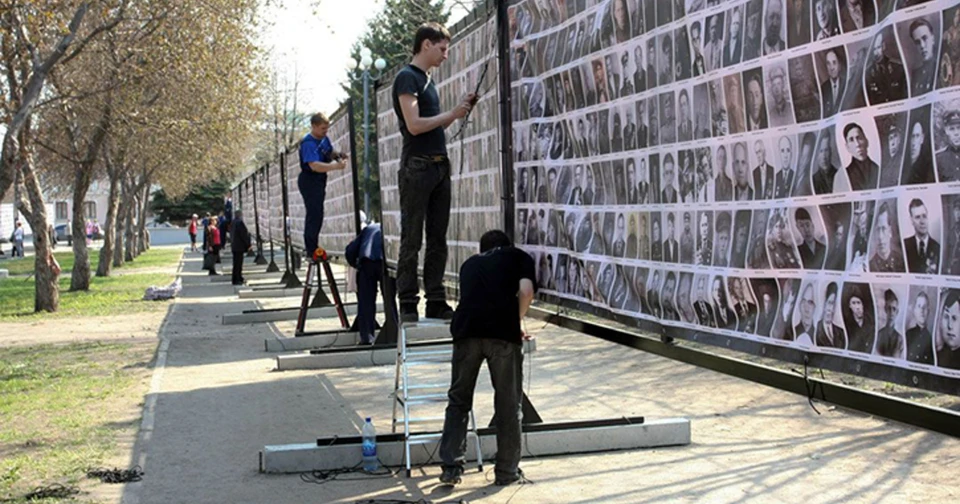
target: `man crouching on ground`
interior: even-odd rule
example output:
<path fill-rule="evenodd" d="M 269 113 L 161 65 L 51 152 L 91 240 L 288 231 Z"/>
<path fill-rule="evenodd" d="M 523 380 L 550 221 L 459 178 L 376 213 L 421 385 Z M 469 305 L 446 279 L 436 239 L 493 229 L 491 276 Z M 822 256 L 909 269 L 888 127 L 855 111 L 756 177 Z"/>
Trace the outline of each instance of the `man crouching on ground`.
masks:
<path fill-rule="evenodd" d="M 504 231 L 494 230 L 485 233 L 480 239 L 480 253 L 468 259 L 460 269 L 460 300 L 451 325 L 453 338 L 452 377 L 440 448 L 443 471 L 440 482 L 450 485 L 459 483 L 465 460 L 467 427 L 479 370 L 486 359 L 494 389 L 494 402 L 497 438 L 497 451 L 495 471 L 497 485 L 509 485 L 519 480 L 522 474 L 518 467 L 521 455 L 522 341 L 529 338 L 521 328 L 521 322 L 533 300 L 535 271 L 534 261 L 527 253 L 514 247 Z"/>

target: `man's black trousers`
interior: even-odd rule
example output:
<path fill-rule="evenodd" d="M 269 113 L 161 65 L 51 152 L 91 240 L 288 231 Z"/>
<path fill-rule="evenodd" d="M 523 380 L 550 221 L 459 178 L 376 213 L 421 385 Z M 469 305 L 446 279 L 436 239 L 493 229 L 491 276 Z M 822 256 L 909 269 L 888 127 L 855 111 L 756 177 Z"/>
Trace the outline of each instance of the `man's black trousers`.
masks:
<path fill-rule="evenodd" d="M 243 285 L 242 269 L 245 255 L 245 251 L 233 251 L 232 256 L 233 260 L 232 265 L 232 285 Z"/>
<path fill-rule="evenodd" d="M 318 237 L 322 227 L 324 216 L 324 205 L 326 184 L 315 180 L 316 176 L 302 171 L 298 177 L 298 188 L 302 196 L 305 208 L 304 238 L 305 252 L 311 258 L 318 246 Z"/>
<path fill-rule="evenodd" d="M 382 260 L 372 261 L 361 257 L 357 275 L 357 293 L 358 299 L 357 326 L 362 344 L 372 344 L 375 338 L 376 320 L 376 297 L 378 290 L 378 284 L 382 281 L 383 267 Z"/>
<path fill-rule="evenodd" d="M 417 275 L 418 256 L 424 236 L 424 226 L 426 229 L 426 245 L 423 280 L 427 301 L 445 301 L 446 295 L 442 281 L 447 259 L 446 235 L 450 217 L 451 194 L 450 163 L 446 157 L 430 159 L 414 157 L 407 160 L 400 169 L 398 179 L 401 213 L 401 240 L 397 270 L 397 285 L 398 297 L 401 304 L 415 304 L 419 302 Z"/>
<path fill-rule="evenodd" d="M 439 453 L 444 467 L 464 466 L 469 415 L 472 408 L 476 383 L 482 363 L 486 359 L 494 391 L 494 413 L 497 443 L 497 450 L 495 472 L 497 476 L 508 478 L 516 476 L 521 455 L 522 385 L 522 371 L 523 357 L 521 344 L 491 338 L 464 338 L 455 340 L 452 361 L 452 378 Z"/>

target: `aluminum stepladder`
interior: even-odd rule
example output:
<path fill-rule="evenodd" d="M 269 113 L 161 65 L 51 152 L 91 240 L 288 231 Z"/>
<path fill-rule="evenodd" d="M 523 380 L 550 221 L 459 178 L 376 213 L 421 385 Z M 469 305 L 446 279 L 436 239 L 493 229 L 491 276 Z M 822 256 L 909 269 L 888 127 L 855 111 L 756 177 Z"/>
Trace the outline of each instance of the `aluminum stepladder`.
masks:
<path fill-rule="evenodd" d="M 408 370 L 410 366 L 445 364 L 450 364 L 452 360 L 452 342 L 445 344 L 443 349 L 436 349 L 437 345 L 431 345 L 428 350 L 408 350 L 408 330 L 420 327 L 449 327 L 450 321 L 438 319 L 422 319 L 417 323 L 401 322 L 398 334 L 392 428 L 392 432 L 397 433 L 398 424 L 402 424 L 404 439 L 404 458 L 407 478 L 411 477 L 411 446 L 439 443 L 443 433 L 438 431 L 418 433 L 411 433 L 410 423 L 443 422 L 445 416 L 433 417 L 410 417 L 411 406 L 442 403 L 446 403 L 449 385 L 446 381 L 428 384 L 411 384 Z M 477 457 L 478 470 L 482 472 L 483 463 L 480 439 L 473 410 L 469 414 L 468 438 L 473 435 Z M 398 410 L 402 407 L 401 416 L 398 417 Z"/>
<path fill-rule="evenodd" d="M 324 270 L 325 276 L 333 298 L 333 302 L 335 306 L 343 329 L 347 329 L 351 326 L 348 321 L 345 309 L 328 259 L 324 257 L 317 261 L 309 260 L 306 276 L 303 287 L 303 293 L 295 331 L 295 335 L 302 335 L 305 330 L 305 325 L 307 317 L 307 312 L 310 307 L 310 297 L 314 287 L 318 288 L 318 296 L 322 294 L 320 287 L 319 266 Z"/>

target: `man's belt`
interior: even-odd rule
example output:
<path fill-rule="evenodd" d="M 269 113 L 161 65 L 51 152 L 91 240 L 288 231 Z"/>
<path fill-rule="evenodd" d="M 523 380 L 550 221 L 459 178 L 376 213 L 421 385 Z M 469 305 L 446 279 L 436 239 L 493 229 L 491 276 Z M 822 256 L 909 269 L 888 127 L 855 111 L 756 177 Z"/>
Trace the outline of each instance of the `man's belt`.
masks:
<path fill-rule="evenodd" d="M 413 159 L 435 163 L 445 162 L 449 160 L 448 155 L 434 155 L 428 156 L 419 155 L 410 157 Z"/>

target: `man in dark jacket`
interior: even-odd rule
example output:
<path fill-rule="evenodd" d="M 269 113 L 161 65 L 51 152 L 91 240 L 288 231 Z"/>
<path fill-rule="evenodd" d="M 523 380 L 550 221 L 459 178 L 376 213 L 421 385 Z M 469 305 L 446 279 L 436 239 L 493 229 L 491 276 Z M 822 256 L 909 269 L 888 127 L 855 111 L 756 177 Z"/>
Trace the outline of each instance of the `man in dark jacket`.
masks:
<path fill-rule="evenodd" d="M 356 322 L 360 337 L 361 344 L 368 345 L 373 344 L 375 339 L 374 331 L 376 327 L 376 295 L 378 291 L 378 283 L 383 281 L 383 263 L 382 232 L 379 224 L 373 223 L 365 227 L 357 237 L 346 247 L 345 257 L 350 265 L 358 270 L 357 277 L 357 286 L 358 308 Z"/>
<path fill-rule="evenodd" d="M 243 261 L 246 253 L 251 247 L 251 239 L 248 231 L 242 218 L 242 211 L 236 210 L 232 225 L 231 242 L 231 248 L 233 260 L 232 267 L 232 285 L 243 285 L 244 281 L 242 274 Z"/>
<path fill-rule="evenodd" d="M 495 392 L 494 416 L 496 424 L 497 452 L 495 472 L 495 485 L 508 485 L 519 481 L 522 474 L 518 467 L 521 456 L 522 341 L 527 338 L 520 324 L 533 300 L 535 285 L 535 264 L 529 254 L 514 247 L 505 233 L 494 229 L 484 234 L 480 241 L 480 253 L 468 259 L 460 269 L 461 297 L 451 325 L 453 337 L 452 381 L 439 450 L 443 468 L 440 482 L 450 485 L 459 483 L 465 459 L 467 429 L 476 383 L 482 364 L 486 360 Z"/>

